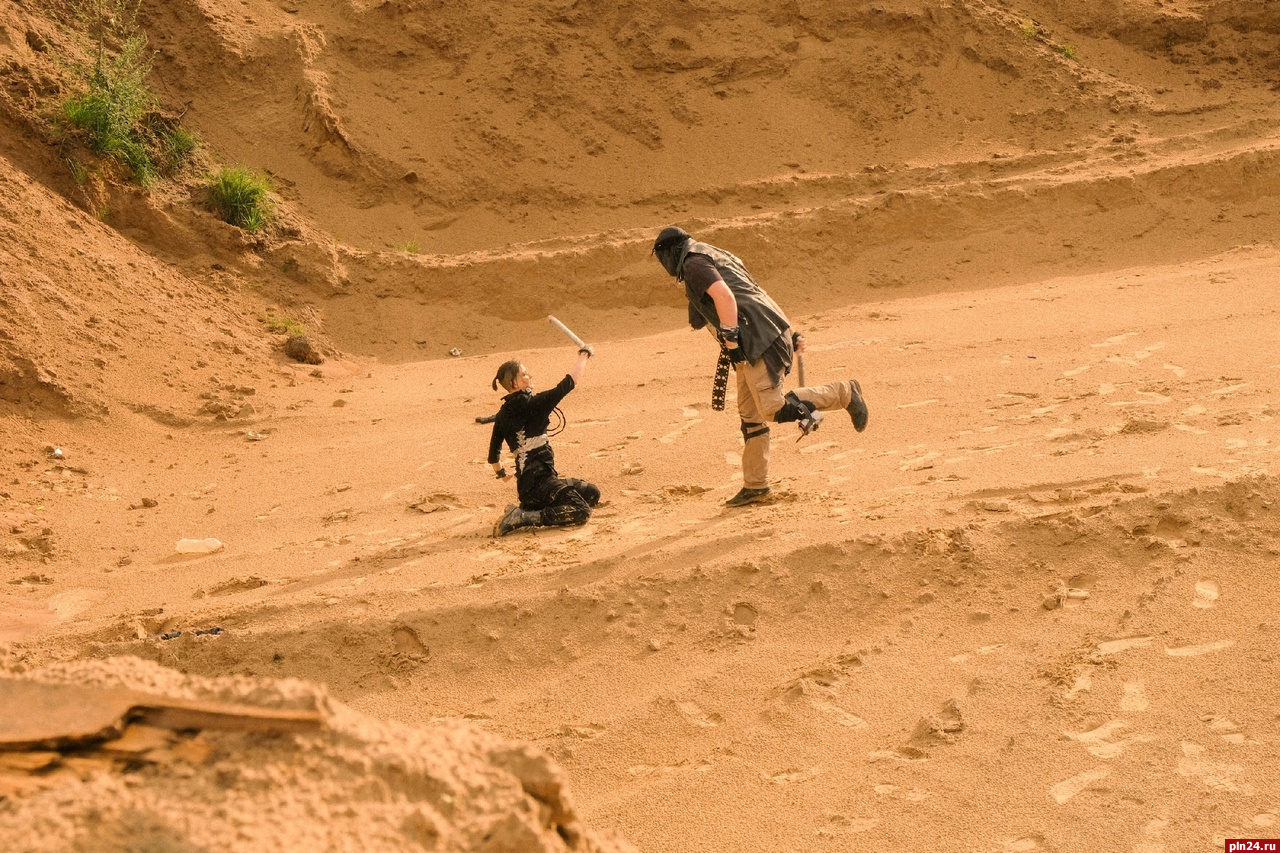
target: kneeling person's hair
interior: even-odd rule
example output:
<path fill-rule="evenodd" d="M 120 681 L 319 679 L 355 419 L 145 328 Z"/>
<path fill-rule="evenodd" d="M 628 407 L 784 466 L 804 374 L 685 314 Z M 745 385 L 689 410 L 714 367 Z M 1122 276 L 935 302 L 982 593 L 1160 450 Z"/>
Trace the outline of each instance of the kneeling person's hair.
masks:
<path fill-rule="evenodd" d="M 501 364 L 496 373 L 492 383 L 492 387 L 495 392 L 500 384 L 508 392 L 513 391 L 516 379 L 519 375 L 521 366 L 521 362 L 517 360 L 510 360 Z"/>

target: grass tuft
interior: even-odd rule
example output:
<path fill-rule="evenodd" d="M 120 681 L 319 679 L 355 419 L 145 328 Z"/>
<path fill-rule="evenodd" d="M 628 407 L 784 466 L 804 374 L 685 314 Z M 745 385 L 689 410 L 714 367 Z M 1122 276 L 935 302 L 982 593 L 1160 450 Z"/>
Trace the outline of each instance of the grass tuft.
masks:
<path fill-rule="evenodd" d="M 275 334 L 282 334 L 290 337 L 299 336 L 304 336 L 308 333 L 305 325 L 291 318 L 277 316 L 269 311 L 261 315 L 260 319 L 266 327 L 268 332 Z"/>
<path fill-rule="evenodd" d="M 208 179 L 208 205 L 223 220 L 252 233 L 264 227 L 270 222 L 273 210 L 269 195 L 271 188 L 270 182 L 265 176 L 244 167 L 224 167 Z"/>

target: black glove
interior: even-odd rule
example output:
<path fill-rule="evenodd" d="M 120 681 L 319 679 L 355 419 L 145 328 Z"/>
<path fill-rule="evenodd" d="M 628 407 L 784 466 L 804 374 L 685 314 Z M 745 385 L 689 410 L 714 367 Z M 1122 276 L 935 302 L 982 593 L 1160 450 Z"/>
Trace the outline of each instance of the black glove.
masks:
<path fill-rule="evenodd" d="M 731 346 L 725 345 L 724 349 L 731 363 L 735 365 L 743 363 L 747 360 L 742 347 L 737 345 Z"/>

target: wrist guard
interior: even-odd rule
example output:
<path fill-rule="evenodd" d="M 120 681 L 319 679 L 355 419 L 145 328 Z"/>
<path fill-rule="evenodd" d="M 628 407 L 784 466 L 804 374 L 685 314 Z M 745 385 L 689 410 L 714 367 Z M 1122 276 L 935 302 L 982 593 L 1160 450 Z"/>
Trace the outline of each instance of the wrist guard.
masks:
<path fill-rule="evenodd" d="M 726 344 L 732 342 L 736 344 L 740 342 L 740 331 L 738 326 L 728 327 L 720 326 L 718 329 L 718 336 L 721 341 Z"/>
<path fill-rule="evenodd" d="M 507 474 L 505 467 L 500 467 L 495 473 L 496 478 L 500 480 L 506 478 Z"/>
<path fill-rule="evenodd" d="M 586 354 L 589 358 L 594 356 L 594 349 L 592 345 L 585 345 L 578 350 L 579 354 Z"/>

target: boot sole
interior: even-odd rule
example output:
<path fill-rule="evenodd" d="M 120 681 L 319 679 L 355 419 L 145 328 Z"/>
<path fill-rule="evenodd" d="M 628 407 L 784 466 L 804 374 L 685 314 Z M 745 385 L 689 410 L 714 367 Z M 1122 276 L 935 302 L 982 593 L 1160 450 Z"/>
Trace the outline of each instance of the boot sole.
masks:
<path fill-rule="evenodd" d="M 869 413 L 861 391 L 860 385 L 857 380 L 851 380 L 851 386 L 853 393 L 853 399 L 847 408 L 856 431 L 861 432 L 865 430 L 869 419 Z"/>

